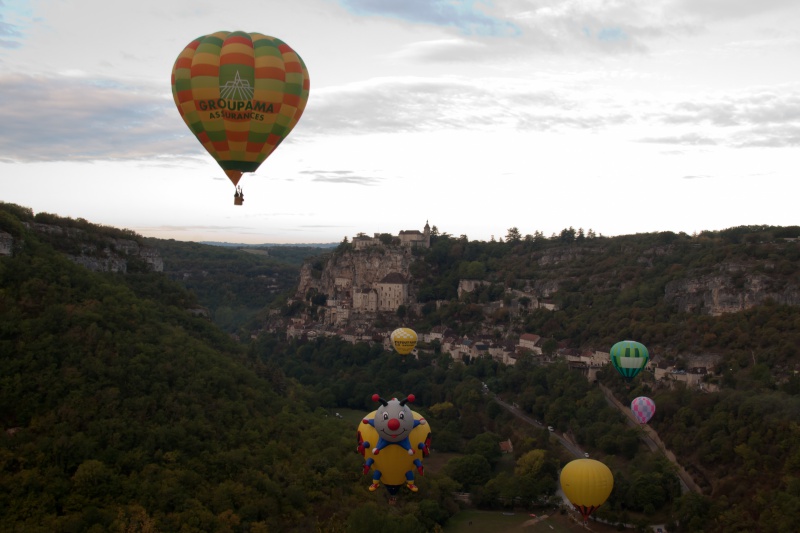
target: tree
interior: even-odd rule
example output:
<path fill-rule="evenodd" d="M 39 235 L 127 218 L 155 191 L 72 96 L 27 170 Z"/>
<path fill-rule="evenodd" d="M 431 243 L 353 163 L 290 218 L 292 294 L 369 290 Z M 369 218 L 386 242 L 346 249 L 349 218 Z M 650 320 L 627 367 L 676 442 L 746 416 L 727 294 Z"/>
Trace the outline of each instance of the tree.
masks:
<path fill-rule="evenodd" d="M 488 460 L 484 456 L 476 454 L 471 454 L 460 457 L 456 457 L 450 460 L 445 467 L 445 472 L 454 480 L 460 483 L 463 489 L 468 490 L 474 486 L 476 487 L 485 485 L 491 476 L 491 466 Z"/>
<path fill-rule="evenodd" d="M 499 435 L 489 432 L 478 435 L 468 443 L 465 449 L 466 453 L 471 454 L 477 454 L 486 458 L 490 464 L 495 464 L 501 455 L 499 444 L 501 439 Z"/>
<path fill-rule="evenodd" d="M 541 449 L 534 449 L 522 455 L 517 461 L 514 470 L 514 474 L 517 476 L 534 478 L 539 475 L 539 473 L 544 465 L 546 457 L 546 451 Z"/>
<path fill-rule="evenodd" d="M 574 243 L 576 236 L 576 230 L 571 226 L 567 229 L 563 229 L 560 233 L 560 241 L 566 243 Z"/>
<path fill-rule="evenodd" d="M 458 410 L 453 404 L 454 403 L 447 401 L 449 402 L 443 402 L 432 405 L 429 409 L 435 419 L 444 421 L 457 420 L 459 415 Z"/>
<path fill-rule="evenodd" d="M 520 232 L 517 227 L 512 227 L 507 230 L 506 241 L 512 243 L 517 243 L 521 241 L 522 237 Z"/>
<path fill-rule="evenodd" d="M 709 499 L 706 496 L 697 494 L 693 492 L 689 492 L 682 495 L 676 502 L 675 515 L 681 525 L 681 529 L 689 532 L 702 531 L 707 523 L 711 506 Z"/>

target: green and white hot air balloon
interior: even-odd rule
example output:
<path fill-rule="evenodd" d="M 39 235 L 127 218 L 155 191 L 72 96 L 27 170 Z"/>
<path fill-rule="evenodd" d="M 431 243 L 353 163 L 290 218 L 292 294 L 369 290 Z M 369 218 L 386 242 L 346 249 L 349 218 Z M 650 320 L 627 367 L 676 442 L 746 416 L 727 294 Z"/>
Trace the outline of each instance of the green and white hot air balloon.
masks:
<path fill-rule="evenodd" d="M 610 353 L 611 363 L 615 368 L 627 381 L 631 381 L 647 364 L 649 360 L 649 354 L 647 348 L 639 342 L 628 340 L 617 342 L 612 347 Z"/>

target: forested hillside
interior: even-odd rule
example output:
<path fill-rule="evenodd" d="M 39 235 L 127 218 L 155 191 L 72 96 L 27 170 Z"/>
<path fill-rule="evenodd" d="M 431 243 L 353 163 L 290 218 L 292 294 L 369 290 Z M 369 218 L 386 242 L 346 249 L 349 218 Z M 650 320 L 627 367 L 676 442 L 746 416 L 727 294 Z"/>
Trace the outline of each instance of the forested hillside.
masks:
<path fill-rule="evenodd" d="M 96 273 L 73 263 L 21 225 L 30 212 L 14 208 L 0 210 L 0 229 L 14 236 L 13 256 L 0 257 L 0 516 L 0 531 L 344 531 L 351 511 L 363 502 L 359 457 L 354 454 L 354 429 L 308 401 L 304 388 L 233 340 L 209 321 L 189 314 L 197 299 L 162 274 L 141 272 L 132 274 Z"/>
<path fill-rule="evenodd" d="M 104 238 L 142 239 L 131 232 L 63 219 L 0 203 L 0 233 L 10 236 L 7 254 L 0 259 L 0 531 L 249 531 L 418 532 L 439 530 L 458 509 L 451 493 L 469 490 L 474 504 L 486 509 L 553 509 L 559 469 L 573 457 L 543 427 L 552 426 L 613 470 L 616 488 L 596 516 L 637 526 L 664 522 L 670 531 L 794 531 L 800 503 L 800 379 L 797 375 L 800 309 L 791 299 L 798 282 L 796 228 L 749 227 L 694 236 L 668 234 L 580 239 L 568 231 L 549 239 L 510 234 L 504 242 L 479 243 L 438 234 L 430 251 L 416 251 L 415 279 L 426 301 L 403 318 L 419 331 L 442 323 L 465 333 L 485 330 L 499 339 L 529 331 L 544 334 L 554 347 L 606 346 L 626 336 L 641 339 L 660 357 L 675 360 L 708 350 L 722 357 L 713 377 L 721 391 L 703 394 L 682 386 L 664 387 L 645 371 L 627 386 L 609 366 L 597 376 L 624 403 L 639 395 L 650 395 L 659 406 L 650 425 L 701 485 L 702 493 L 682 492 L 673 464 L 641 443 L 640 432 L 609 404 L 597 384 L 562 362 L 543 364 L 524 354 L 510 367 L 485 356 L 456 363 L 435 344 L 420 344 L 419 358 L 402 357 L 366 343 L 350 344 L 339 338 L 287 340 L 282 334 L 234 337 L 195 311 L 200 307 L 256 310 L 262 297 L 280 307 L 281 297 L 251 284 L 252 279 L 268 275 L 289 284 L 293 272 L 228 249 L 221 256 L 198 245 L 170 242 L 161 253 L 175 271 L 153 272 L 145 263 L 129 262 L 127 272 L 93 272 L 67 258 L 64 242 L 31 230 L 29 222 L 78 226 L 99 244 Z M 420 493 L 405 492 L 390 506 L 384 492 L 369 493 L 355 445 L 355 429 L 375 392 L 387 397 L 415 394 L 415 409 L 428 418 L 434 433 L 432 462 L 418 481 Z M 714 313 L 678 285 L 697 280 L 762 296 L 737 312 Z M 559 310 L 522 309 L 515 316 L 487 303 L 508 298 L 506 290 L 539 284 Z M 487 280 L 486 286 L 456 299 L 458 278 Z M 513 403 L 541 425 L 522 424 L 495 399 Z M 514 454 L 500 455 L 499 442 L 512 441 Z M 219 283 L 232 270 L 230 285 Z"/>
<path fill-rule="evenodd" d="M 776 382 L 783 382 L 800 368 L 800 330 L 797 313 L 800 308 L 800 227 L 747 226 L 692 236 L 667 232 L 616 237 L 588 236 L 570 229 L 548 238 L 540 234 L 523 236 L 513 227 L 504 241 L 481 242 L 439 234 L 434 237 L 429 250 L 414 250 L 418 258 L 411 267 L 411 281 L 418 289 L 419 305 L 403 309 L 405 323 L 423 332 L 441 324 L 462 335 L 486 334 L 498 340 L 518 338 L 521 333 L 535 333 L 563 348 L 606 350 L 621 338 L 637 339 L 665 360 L 681 361 L 694 354 L 713 353 L 723 358 L 719 371 L 732 379 L 755 364 L 766 366 Z M 458 297 L 459 280 L 474 279 L 486 283 Z M 520 290 L 554 306 L 555 310 L 531 304 L 532 298 L 513 293 Z"/>
<path fill-rule="evenodd" d="M 322 249 L 291 250 L 287 255 L 281 250 L 274 254 L 255 248 L 247 249 L 213 246 L 205 244 L 148 238 L 143 241 L 160 252 L 164 263 L 164 273 L 181 284 L 197 297 L 203 306 L 207 308 L 211 319 L 221 328 L 228 332 L 246 335 L 257 326 L 255 319 L 264 308 L 277 301 L 281 301 L 296 286 L 299 270 L 296 264 L 298 254 L 306 258 L 314 252 L 321 253 Z"/>

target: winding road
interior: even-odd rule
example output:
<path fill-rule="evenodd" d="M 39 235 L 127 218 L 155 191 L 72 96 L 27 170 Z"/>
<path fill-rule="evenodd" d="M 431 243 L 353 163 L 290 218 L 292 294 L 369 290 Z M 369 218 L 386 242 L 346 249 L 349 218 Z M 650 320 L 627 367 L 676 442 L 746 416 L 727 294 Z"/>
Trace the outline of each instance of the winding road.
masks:
<path fill-rule="evenodd" d="M 648 425 L 641 425 L 635 418 L 632 412 L 620 403 L 609 389 L 603 385 L 599 385 L 609 404 L 616 408 L 625 415 L 630 425 L 642 428 L 640 437 L 653 453 L 661 452 L 675 465 L 683 493 L 690 491 L 701 494 L 701 490 L 688 473 L 678 462 L 674 454 L 668 450 L 656 432 Z M 533 426 L 544 429 L 545 425 L 530 417 L 513 405 L 508 403 L 486 390 L 485 392 L 491 395 L 496 402 L 516 417 Z M 554 431 L 550 433 L 575 457 L 584 457 L 584 452 L 565 435 Z M 650 525 L 651 531 L 667 531 L 664 524 Z M 559 487 L 558 494 L 567 503 L 565 496 Z M 625 524 L 629 527 L 635 526 Z"/>
<path fill-rule="evenodd" d="M 635 418 L 632 412 L 618 401 L 607 387 L 599 385 L 609 404 L 619 410 L 626 418 L 631 426 L 642 428 L 640 437 L 653 453 L 661 453 L 674 464 L 681 484 L 681 489 L 684 493 L 690 491 L 701 494 L 701 490 L 689 473 L 677 461 L 675 456 L 663 443 L 654 429 L 647 425 L 640 424 Z M 496 402 L 518 418 L 533 426 L 544 429 L 546 426 L 530 417 L 513 405 L 507 403 L 491 392 L 492 397 Z M 571 441 L 567 436 L 554 431 L 550 433 L 575 457 L 583 457 L 584 453 L 577 444 Z"/>

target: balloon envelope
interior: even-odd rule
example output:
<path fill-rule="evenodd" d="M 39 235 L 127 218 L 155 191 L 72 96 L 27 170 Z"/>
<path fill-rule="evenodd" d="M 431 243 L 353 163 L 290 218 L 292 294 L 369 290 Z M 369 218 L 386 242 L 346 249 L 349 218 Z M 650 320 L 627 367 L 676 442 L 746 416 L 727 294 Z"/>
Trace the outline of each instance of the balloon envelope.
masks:
<path fill-rule="evenodd" d="M 407 355 L 414 349 L 417 343 L 418 337 L 415 331 L 409 328 L 398 328 L 392 332 L 390 338 L 393 346 L 399 355 Z"/>
<path fill-rule="evenodd" d="M 634 399 L 631 403 L 631 409 L 638 421 L 642 424 L 646 424 L 653 416 L 656 408 L 653 400 L 647 397 L 642 396 Z"/>
<path fill-rule="evenodd" d="M 610 358 L 613 365 L 620 374 L 628 381 L 632 379 L 645 367 L 649 360 L 649 354 L 647 348 L 642 344 L 635 341 L 626 340 L 617 343 L 612 346 L 610 353 Z"/>
<path fill-rule="evenodd" d="M 223 169 L 233 183 L 237 184 L 243 172 L 254 172 L 288 135 L 300 119 L 308 100 L 310 84 L 307 68 L 298 54 L 284 42 L 276 38 L 258 33 L 220 31 L 194 40 L 185 47 L 176 60 L 172 72 L 172 90 L 174 101 L 184 121 L 204 147 Z"/>
<path fill-rule="evenodd" d="M 567 464 L 562 470 L 560 477 L 560 481 L 563 492 L 576 509 L 583 515 L 584 520 L 601 505 L 606 501 L 613 488 L 613 476 L 610 470 L 605 464 L 593 459 L 576 459 Z"/>
<path fill-rule="evenodd" d="M 419 450 L 420 443 L 430 443 L 431 435 L 430 424 L 420 425 L 413 429 L 409 435 L 410 447 L 415 451 L 414 455 L 409 455 L 405 449 L 396 445 L 389 445 L 382 449 L 378 455 L 373 455 L 372 448 L 379 441 L 379 435 L 375 428 L 368 424 L 359 423 L 357 431 L 358 444 L 364 441 L 370 442 L 371 446 L 364 450 L 364 459 L 374 459 L 372 468 L 381 472 L 380 480 L 386 487 L 390 494 L 395 495 L 398 489 L 407 483 L 407 472 L 416 470 L 414 459 L 423 460 L 425 455 Z M 363 418 L 367 419 L 373 419 L 377 411 L 372 411 Z M 423 417 L 416 411 L 412 411 L 415 420 L 419 420 Z"/>

